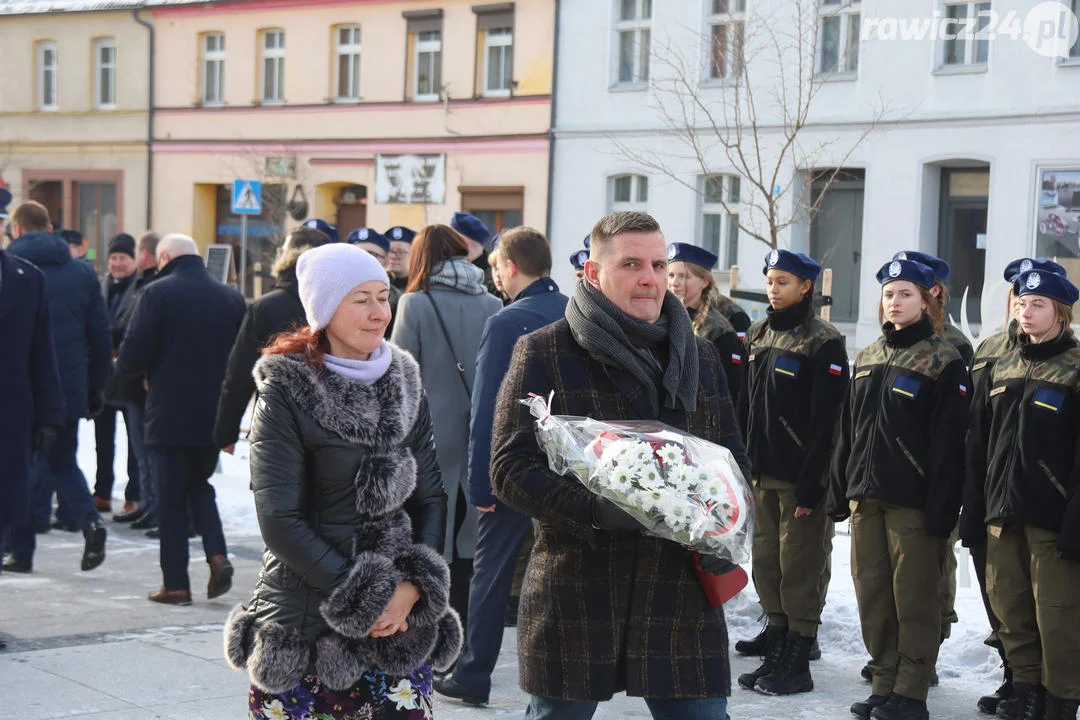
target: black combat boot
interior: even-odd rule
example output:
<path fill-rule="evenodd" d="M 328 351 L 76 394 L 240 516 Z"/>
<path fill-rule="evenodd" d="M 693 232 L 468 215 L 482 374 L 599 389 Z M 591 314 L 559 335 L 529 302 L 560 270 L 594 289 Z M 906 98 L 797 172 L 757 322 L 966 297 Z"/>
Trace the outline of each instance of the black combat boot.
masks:
<path fill-rule="evenodd" d="M 888 698 L 885 696 L 872 694 L 864 701 L 854 703 L 850 708 L 850 713 L 861 720 L 870 720 L 871 714 L 874 709 L 886 703 Z"/>
<path fill-rule="evenodd" d="M 1076 720 L 1077 713 L 1080 706 L 1080 700 L 1076 699 L 1067 699 L 1059 698 L 1048 692 L 1046 694 L 1045 720 Z"/>
<path fill-rule="evenodd" d="M 777 666 L 783 654 L 787 627 L 779 627 L 769 626 L 766 631 L 766 650 L 764 654 L 763 662 L 757 669 L 750 673 L 745 673 L 739 676 L 738 681 L 739 685 L 748 690 L 752 690 L 759 679 L 771 673 Z"/>
<path fill-rule="evenodd" d="M 757 691 L 767 695 L 788 695 L 812 691 L 814 686 L 809 667 L 809 655 L 814 639 L 789 630 L 786 636 L 783 654 L 776 668 L 770 673 L 758 679 L 754 687 Z"/>
<path fill-rule="evenodd" d="M 861 677 L 867 682 L 873 682 L 873 673 L 871 667 L 870 662 L 867 662 L 862 668 L 860 672 Z"/>
<path fill-rule="evenodd" d="M 870 716 L 872 720 L 929 720 L 929 714 L 926 702 L 891 693 L 886 703 L 873 709 Z"/>
<path fill-rule="evenodd" d="M 1044 688 L 1040 685 L 1028 683 L 1014 683 L 1014 693 L 1012 698 L 1000 702 L 997 709 L 997 715 L 1008 720 L 1043 720 L 1045 713 L 1045 706 L 1046 700 Z"/>
<path fill-rule="evenodd" d="M 740 640 L 735 643 L 735 649 L 738 654 L 745 656 L 755 656 L 760 657 L 765 654 L 766 644 L 767 627 L 763 627 L 760 633 L 752 639 L 748 640 Z"/>
<path fill-rule="evenodd" d="M 992 715 L 996 714 L 998 708 L 1001 702 L 1013 697 L 1014 691 L 1013 692 L 1012 673 L 1011 668 L 1005 662 L 1003 676 L 1003 684 L 992 694 L 978 698 L 977 706 L 980 712 Z"/>

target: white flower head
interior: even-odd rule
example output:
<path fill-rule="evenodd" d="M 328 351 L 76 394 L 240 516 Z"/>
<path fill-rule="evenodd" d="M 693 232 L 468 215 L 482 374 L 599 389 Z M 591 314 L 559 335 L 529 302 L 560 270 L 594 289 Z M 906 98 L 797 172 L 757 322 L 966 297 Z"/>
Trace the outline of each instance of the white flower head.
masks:
<path fill-rule="evenodd" d="M 407 710 L 416 709 L 420 706 L 418 704 L 419 692 L 412 685 L 408 678 L 403 678 L 398 682 L 396 686 L 389 691 L 387 697 L 391 700 L 395 702 L 398 710 Z"/>
<path fill-rule="evenodd" d="M 653 513 L 660 509 L 666 496 L 662 491 L 656 490 L 646 490 L 635 493 L 635 498 L 638 505 L 641 509 L 648 513 Z"/>
<path fill-rule="evenodd" d="M 679 446 L 669 443 L 661 447 L 656 453 L 657 456 L 665 467 L 683 464 L 683 451 Z"/>
<path fill-rule="evenodd" d="M 673 529 L 680 529 L 686 527 L 689 517 L 689 506 L 687 500 L 683 497 L 671 496 L 667 496 L 662 503 L 661 510 L 666 524 Z"/>
<path fill-rule="evenodd" d="M 263 704 L 263 712 L 269 720 L 290 720 L 290 716 L 280 699 L 275 699 L 270 702 Z"/>
<path fill-rule="evenodd" d="M 647 490 L 654 490 L 665 486 L 665 482 L 659 470 L 653 462 L 649 462 L 639 467 L 634 476 L 636 484 L 641 488 Z"/>
<path fill-rule="evenodd" d="M 627 492 L 632 489 L 634 476 L 630 468 L 623 466 L 615 467 L 609 477 L 608 487 L 618 492 L 623 493 Z"/>

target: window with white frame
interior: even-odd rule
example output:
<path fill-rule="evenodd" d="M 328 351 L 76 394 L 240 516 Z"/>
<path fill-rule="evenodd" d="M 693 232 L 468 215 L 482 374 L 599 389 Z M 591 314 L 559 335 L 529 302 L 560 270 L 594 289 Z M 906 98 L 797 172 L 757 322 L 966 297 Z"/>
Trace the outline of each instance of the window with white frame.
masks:
<path fill-rule="evenodd" d="M 1080 59 L 1080 38 L 1079 36 L 1070 49 L 1069 56 L 1070 60 Z M 1071 10 L 1075 16 L 1080 17 L 1080 0 L 1071 0 Z"/>
<path fill-rule="evenodd" d="M 267 104 L 278 104 L 284 102 L 285 37 L 284 31 L 279 29 L 270 29 L 262 32 L 262 103 Z"/>
<path fill-rule="evenodd" d="M 648 201 L 648 177 L 634 174 L 625 174 L 609 177 L 609 204 L 611 212 L 623 210 L 644 210 Z"/>
<path fill-rule="evenodd" d="M 736 77 L 742 71 L 742 60 L 745 32 L 745 22 L 746 0 L 709 0 L 708 34 L 709 42 L 708 79 L 724 79 Z"/>
<path fill-rule="evenodd" d="M 615 28 L 617 36 L 617 64 L 615 76 L 615 83 L 629 85 L 646 83 L 649 78 L 652 0 L 618 0 L 618 14 Z"/>
<path fill-rule="evenodd" d="M 991 2 L 966 0 L 962 2 L 946 2 L 943 9 L 943 23 L 940 66 L 945 67 L 976 67 L 986 65 L 989 55 L 989 38 L 985 36 L 991 20 Z"/>
<path fill-rule="evenodd" d="M 415 69 L 413 99 L 417 101 L 438 101 L 441 90 L 441 52 L 442 48 L 441 31 L 434 30 L 416 33 L 414 65 Z"/>
<path fill-rule="evenodd" d="M 738 263 L 739 216 L 738 212 L 741 188 L 741 180 L 739 176 L 718 174 L 701 177 L 699 182 L 701 202 L 700 246 L 719 256 L 719 269 L 725 270 Z"/>
<path fill-rule="evenodd" d="M 43 41 L 38 43 L 37 61 L 38 69 L 38 100 L 39 108 L 43 110 L 55 110 L 58 106 L 58 53 L 56 43 L 51 41 Z"/>
<path fill-rule="evenodd" d="M 114 38 L 100 38 L 94 42 L 94 75 L 95 79 L 94 94 L 95 107 L 102 109 L 114 108 L 116 103 L 116 44 Z"/>
<path fill-rule="evenodd" d="M 341 101 L 358 101 L 360 97 L 361 41 L 361 28 L 357 26 L 342 26 L 337 29 L 337 65 L 336 69 L 337 79 L 336 100 Z"/>
<path fill-rule="evenodd" d="M 484 95 L 490 97 L 506 97 L 511 94 L 513 59 L 513 31 L 511 27 L 490 28 L 484 32 Z"/>
<path fill-rule="evenodd" d="M 204 105 L 224 105 L 225 57 L 225 38 L 223 33 L 208 33 L 203 36 L 203 86 L 202 101 Z"/>
<path fill-rule="evenodd" d="M 861 0 L 823 0 L 820 15 L 818 70 L 819 74 L 835 74 L 840 75 L 855 74 L 858 69 L 861 23 Z"/>

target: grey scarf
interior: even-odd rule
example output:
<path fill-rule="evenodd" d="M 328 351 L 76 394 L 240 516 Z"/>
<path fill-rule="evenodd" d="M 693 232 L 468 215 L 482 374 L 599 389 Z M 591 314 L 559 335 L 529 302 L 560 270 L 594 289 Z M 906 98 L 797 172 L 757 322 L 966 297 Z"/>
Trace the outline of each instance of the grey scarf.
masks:
<path fill-rule="evenodd" d="M 671 410 L 680 407 L 688 412 L 696 409 L 698 378 L 698 353 L 691 321 L 680 301 L 670 291 L 665 294 L 660 318 L 654 323 L 638 319 L 624 312 L 586 281 L 580 280 L 577 285 L 565 313 L 573 337 L 590 355 L 604 363 L 625 369 L 647 389 L 653 413 L 660 414 L 660 388 L 664 391 L 664 406 Z M 666 350 L 666 369 L 656 355 L 664 356 Z"/>
<path fill-rule="evenodd" d="M 433 270 L 429 280 L 432 285 L 438 285 L 452 289 L 471 295 L 482 295 L 487 291 L 484 282 L 484 271 L 469 262 L 465 256 L 457 256 L 444 261 Z"/>

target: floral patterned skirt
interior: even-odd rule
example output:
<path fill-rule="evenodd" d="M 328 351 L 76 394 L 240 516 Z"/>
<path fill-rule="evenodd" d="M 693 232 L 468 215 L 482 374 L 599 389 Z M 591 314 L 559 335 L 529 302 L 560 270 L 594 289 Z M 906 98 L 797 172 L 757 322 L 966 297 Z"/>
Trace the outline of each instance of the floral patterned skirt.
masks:
<path fill-rule="evenodd" d="M 351 690 L 335 691 L 325 687 L 316 675 L 308 675 L 291 691 L 278 694 L 266 693 L 252 685 L 249 694 L 249 720 L 430 720 L 432 716 L 431 698 L 433 677 L 431 666 L 424 666 L 407 677 L 401 678 L 391 677 L 377 670 L 367 672 Z"/>

